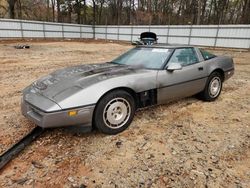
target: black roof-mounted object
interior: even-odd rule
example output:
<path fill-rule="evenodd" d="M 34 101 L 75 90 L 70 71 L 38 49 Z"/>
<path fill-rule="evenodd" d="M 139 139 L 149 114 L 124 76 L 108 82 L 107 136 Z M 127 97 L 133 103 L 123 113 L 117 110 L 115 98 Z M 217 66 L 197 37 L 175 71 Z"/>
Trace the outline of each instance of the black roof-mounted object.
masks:
<path fill-rule="evenodd" d="M 149 45 L 156 44 L 158 39 L 156 34 L 152 32 L 144 32 L 140 34 L 140 41 L 133 41 L 132 44 L 135 45 Z"/>
<path fill-rule="evenodd" d="M 152 40 L 157 41 L 157 35 L 155 33 L 151 32 L 144 32 L 140 34 L 140 38 L 141 40 L 146 39 L 154 39 Z"/>

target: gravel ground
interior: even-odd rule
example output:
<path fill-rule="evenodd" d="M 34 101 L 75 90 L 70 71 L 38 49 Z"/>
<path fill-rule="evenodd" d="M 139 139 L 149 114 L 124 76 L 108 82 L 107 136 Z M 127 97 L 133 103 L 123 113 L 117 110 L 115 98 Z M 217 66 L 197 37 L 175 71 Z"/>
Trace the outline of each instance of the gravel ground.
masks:
<path fill-rule="evenodd" d="M 246 187 L 250 187 L 250 56 L 250 52 L 235 50 L 218 50 L 209 50 L 217 54 L 226 54 L 234 57 L 236 69 L 235 74 L 231 79 L 224 83 L 224 87 L 220 97 L 214 103 L 202 102 L 195 98 L 188 98 L 165 105 L 150 108 L 138 111 L 129 129 L 118 135 L 112 136 L 103 135 L 95 131 L 87 134 L 73 134 L 63 129 L 49 130 L 24 150 L 0 172 L 0 187 L 127 187 Z M 17 41 L 5 41 L 0 43 L 0 114 L 0 153 L 2 153 L 9 147 L 36 126 L 24 118 L 20 112 L 20 106 L 21 90 L 38 78 L 60 68 L 73 65 L 90 63 L 105 62 L 132 47 L 125 44 L 119 44 L 87 41 L 83 42 L 56 41 L 38 42 L 25 42 L 31 44 L 31 49 L 18 50 L 13 48 Z"/>

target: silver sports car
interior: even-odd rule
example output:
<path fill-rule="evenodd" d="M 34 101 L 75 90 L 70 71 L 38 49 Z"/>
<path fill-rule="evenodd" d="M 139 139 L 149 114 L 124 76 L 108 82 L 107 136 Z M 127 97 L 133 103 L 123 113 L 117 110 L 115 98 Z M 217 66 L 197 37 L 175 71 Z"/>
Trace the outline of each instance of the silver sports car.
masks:
<path fill-rule="evenodd" d="M 234 72 L 234 64 L 232 58 L 221 56 L 216 56 L 202 49 L 190 46 L 173 46 L 154 45 L 150 46 L 137 46 L 110 62 L 99 64 L 92 64 L 75 66 L 56 71 L 47 76 L 36 81 L 31 85 L 24 89 L 21 106 L 23 115 L 39 126 L 45 128 L 59 127 L 63 126 L 80 127 L 95 127 L 100 131 L 107 134 L 116 134 L 126 129 L 130 124 L 137 109 L 154 105 L 163 104 L 173 100 L 197 94 L 205 101 L 214 101 L 221 93 L 223 82 L 232 76 Z"/>

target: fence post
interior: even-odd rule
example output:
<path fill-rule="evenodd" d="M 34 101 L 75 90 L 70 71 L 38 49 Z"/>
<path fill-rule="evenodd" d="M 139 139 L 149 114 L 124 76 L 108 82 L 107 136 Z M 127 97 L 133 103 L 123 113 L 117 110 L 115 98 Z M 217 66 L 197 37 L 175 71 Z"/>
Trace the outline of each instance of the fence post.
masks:
<path fill-rule="evenodd" d="M 217 45 L 218 33 L 219 33 L 220 25 L 218 24 L 215 38 L 214 47 L 218 46 Z"/>
<path fill-rule="evenodd" d="M 62 37 L 64 40 L 64 24 L 62 22 Z"/>
<path fill-rule="evenodd" d="M 105 32 L 105 41 L 107 41 L 107 33 L 108 27 L 106 23 Z"/>
<path fill-rule="evenodd" d="M 248 47 L 246 47 L 249 52 L 250 50 L 250 39 L 249 37 L 248 42 L 249 42 Z"/>
<path fill-rule="evenodd" d="M 93 38 L 95 41 L 95 21 L 92 25 L 93 34 Z"/>
<path fill-rule="evenodd" d="M 248 50 L 250 51 L 250 38 L 249 41 L 249 46 Z"/>
<path fill-rule="evenodd" d="M 192 33 L 192 26 L 194 25 L 190 25 L 190 29 L 188 41 L 188 45 L 190 45 Z"/>
<path fill-rule="evenodd" d="M 46 38 L 45 27 L 45 23 L 44 21 L 42 25 L 43 27 L 43 36 L 45 40 Z"/>
<path fill-rule="evenodd" d="M 168 24 L 167 31 L 166 44 L 168 44 L 169 31 L 170 27 Z"/>
<path fill-rule="evenodd" d="M 20 25 L 21 33 L 22 40 L 24 37 L 23 28 L 23 24 L 21 19 L 20 21 Z"/>
<path fill-rule="evenodd" d="M 82 25 L 80 25 L 80 39 L 82 39 Z"/>
<path fill-rule="evenodd" d="M 131 44 L 133 40 L 133 25 L 131 25 Z"/>
<path fill-rule="evenodd" d="M 118 28 L 118 32 L 117 41 L 119 41 L 120 28 L 120 25 L 118 25 L 117 28 Z"/>
<path fill-rule="evenodd" d="M 107 18 L 107 13 L 105 16 L 105 40 L 107 43 L 107 33 L 108 27 L 107 29 L 108 25 L 107 27 L 108 23 Z"/>

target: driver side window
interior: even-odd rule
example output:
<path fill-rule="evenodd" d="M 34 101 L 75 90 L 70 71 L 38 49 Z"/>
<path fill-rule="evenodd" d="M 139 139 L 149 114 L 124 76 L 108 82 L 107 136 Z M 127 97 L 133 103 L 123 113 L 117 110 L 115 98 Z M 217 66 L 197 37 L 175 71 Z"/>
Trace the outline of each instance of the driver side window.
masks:
<path fill-rule="evenodd" d="M 170 63 L 177 63 L 183 65 L 181 66 L 186 66 L 197 63 L 198 61 L 198 59 L 196 53 L 193 48 L 184 48 L 180 49 L 176 49 L 173 54 L 169 62 Z"/>

